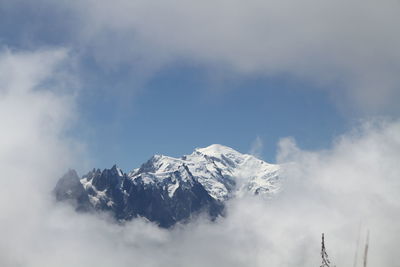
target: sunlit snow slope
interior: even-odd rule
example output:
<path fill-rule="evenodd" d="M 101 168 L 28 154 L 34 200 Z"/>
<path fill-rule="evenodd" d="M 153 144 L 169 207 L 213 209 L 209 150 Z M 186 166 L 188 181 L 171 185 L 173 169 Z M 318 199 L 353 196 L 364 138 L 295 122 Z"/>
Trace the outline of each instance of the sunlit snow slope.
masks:
<path fill-rule="evenodd" d="M 196 148 L 192 154 L 176 158 L 156 154 L 140 167 L 133 170 L 127 174 L 115 166 L 110 169 L 103 170 L 95 169 L 82 177 L 78 177 L 75 171 L 70 171 L 60 179 L 55 189 L 55 193 L 58 200 L 67 200 L 73 203 L 80 210 L 110 210 L 118 220 L 128 220 L 140 216 L 157 223 L 163 227 L 169 227 L 178 222 L 183 222 L 202 212 L 207 212 L 212 219 L 224 214 L 224 202 L 235 197 L 241 197 L 248 194 L 255 195 L 273 196 L 280 188 L 279 174 L 280 170 L 279 165 L 269 164 L 251 155 L 240 153 L 231 148 L 216 144 L 203 148 Z"/>

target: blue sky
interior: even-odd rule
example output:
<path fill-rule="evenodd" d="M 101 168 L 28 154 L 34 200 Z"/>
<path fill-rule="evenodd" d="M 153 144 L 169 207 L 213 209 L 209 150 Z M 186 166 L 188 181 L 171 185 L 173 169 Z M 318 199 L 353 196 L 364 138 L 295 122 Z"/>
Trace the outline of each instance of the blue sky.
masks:
<path fill-rule="evenodd" d="M 95 167 L 106 168 L 116 163 L 126 171 L 138 166 L 155 153 L 177 156 L 189 153 L 196 147 L 202 147 L 215 143 L 227 145 L 242 152 L 249 152 L 255 139 L 263 142 L 261 158 L 274 163 L 278 141 L 284 137 L 292 136 L 301 148 L 309 150 L 329 148 L 335 138 L 353 126 L 355 122 L 373 116 L 398 116 L 399 79 L 400 61 L 397 57 L 400 38 L 393 34 L 395 22 L 398 18 L 391 8 L 392 3 L 360 7 L 355 0 L 348 5 L 349 9 L 356 7 L 366 11 L 355 20 L 353 14 L 344 12 L 340 3 L 321 4 L 317 1 L 310 1 L 314 9 L 293 1 L 293 9 L 288 10 L 275 1 L 242 3 L 165 1 L 153 6 L 142 1 L 118 1 L 111 5 L 106 1 L 81 0 L 76 2 L 39 0 L 34 2 L 21 0 L 1 2 L 0 10 L 0 48 L 15 51 L 33 51 L 60 48 L 68 50 L 68 58 L 63 66 L 69 80 L 76 81 L 69 91 L 76 95 L 77 121 L 67 132 L 69 136 L 84 144 L 87 150 L 87 156 Z"/>
<path fill-rule="evenodd" d="M 218 143 L 230 146 L 242 152 L 249 152 L 256 137 L 260 138 L 263 144 L 262 157 L 269 162 L 275 162 L 276 146 L 280 138 L 291 136 L 295 138 L 300 146 L 307 149 L 319 149 L 329 147 L 333 138 L 343 133 L 348 122 L 346 118 L 336 107 L 327 91 L 318 90 L 311 85 L 284 77 L 275 79 L 257 78 L 225 80 L 221 82 L 212 81 L 204 69 L 190 67 L 179 65 L 159 72 L 143 84 L 138 92 L 125 98 L 125 89 L 115 93 L 104 93 L 93 98 L 84 96 L 80 99 L 82 120 L 91 131 L 87 133 L 76 133 L 88 143 L 91 152 L 95 155 L 98 165 L 106 167 L 116 163 L 124 169 L 133 169 L 155 153 L 176 156 L 190 153 L 194 148 L 207 146 L 214 143 Z M 127 83 L 123 86 L 138 86 Z M 106 82 L 111 88 L 114 84 Z M 90 85 L 95 87 L 97 83 Z"/>

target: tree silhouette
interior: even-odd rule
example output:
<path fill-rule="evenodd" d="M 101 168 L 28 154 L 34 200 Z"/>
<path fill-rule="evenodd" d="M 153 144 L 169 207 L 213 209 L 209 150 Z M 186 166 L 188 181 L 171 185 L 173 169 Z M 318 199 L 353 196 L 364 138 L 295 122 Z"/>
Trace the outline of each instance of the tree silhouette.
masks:
<path fill-rule="evenodd" d="M 325 246 L 324 233 L 322 233 L 321 251 L 322 263 L 320 266 L 321 267 L 331 267 L 331 263 L 328 257 L 328 254 L 327 254 Z"/>
<path fill-rule="evenodd" d="M 369 245 L 369 229 L 367 232 L 366 245 L 365 243 L 364 256 L 363 267 L 367 267 L 367 260 Z"/>

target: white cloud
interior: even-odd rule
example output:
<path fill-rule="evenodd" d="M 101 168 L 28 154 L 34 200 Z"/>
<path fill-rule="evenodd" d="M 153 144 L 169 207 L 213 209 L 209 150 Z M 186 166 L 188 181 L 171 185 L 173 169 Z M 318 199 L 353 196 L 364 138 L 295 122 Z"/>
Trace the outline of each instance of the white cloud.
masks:
<path fill-rule="evenodd" d="M 66 50 L 49 50 L 37 52 L 15 53 L 5 49 L 0 55 L 0 113 L 2 128 L 0 135 L 0 141 L 1 151 L 0 156 L 3 169 L 19 171 L 18 166 L 22 163 L 38 170 L 48 168 L 45 159 L 51 159 L 52 151 L 59 151 L 58 138 L 64 128 L 66 122 L 73 114 L 70 109 L 73 103 L 71 95 L 58 94 L 55 90 L 57 90 L 51 79 L 59 74 L 57 68 L 66 56 Z M 52 86 L 51 90 L 45 86 Z M 20 162 L 14 162 L 16 158 Z"/>
<path fill-rule="evenodd" d="M 33 246 L 31 238 L 34 231 L 39 231 L 40 220 L 49 192 L 55 181 L 53 177 L 60 174 L 60 168 L 67 168 L 73 161 L 72 154 L 79 149 L 76 143 L 66 138 L 63 134 L 67 123 L 72 121 L 74 115 L 73 108 L 73 95 L 65 95 L 62 88 L 67 81 L 63 79 L 62 83 L 58 83 L 53 79 L 60 76 L 66 77 L 63 73 L 62 65 L 67 55 L 67 51 L 62 49 L 45 50 L 33 52 L 12 52 L 5 48 L 0 52 L 0 120 L 1 124 L 0 139 L 0 167 L 1 171 L 0 186 L 0 226 L 2 235 L 0 261 L 2 266 L 15 266 L 14 262 L 16 253 L 22 252 L 27 253 L 27 248 L 23 242 Z"/>
<path fill-rule="evenodd" d="M 378 1 L 371 0 L 331 1 L 305 0 L 301 1 L 257 0 L 245 1 L 189 1 L 175 0 L 151 2 L 139 0 L 133 1 L 119 0 L 115 2 L 82 0 L 77 5 L 80 10 L 84 10 L 83 20 L 85 26 L 82 34 L 87 42 L 95 48 L 97 59 L 109 62 L 134 62 L 144 68 L 155 68 L 174 61 L 183 59 L 213 68 L 222 68 L 246 75 L 287 75 L 310 81 L 321 87 L 329 87 L 333 95 L 337 97 L 338 104 L 368 111 L 395 110 L 396 99 L 400 98 L 400 38 L 397 32 L 397 27 L 400 23 L 398 12 L 400 5 L 396 0 Z"/>
<path fill-rule="evenodd" d="M 200 219 L 194 223 L 169 231 L 160 229 L 151 224 L 136 220 L 121 227 L 93 215 L 77 214 L 70 207 L 53 203 L 49 193 L 55 182 L 55 177 L 71 163 L 76 155 L 70 140 L 64 138 L 63 132 L 74 113 L 74 96 L 62 94 L 57 89 L 48 90 L 46 80 L 58 73 L 67 54 L 63 49 L 37 52 L 21 53 L 5 51 L 0 55 L 0 67 L 9 74 L 1 77 L 0 117 L 2 122 L 2 130 L 0 134 L 0 167 L 2 176 L 0 180 L 0 265 L 37 267 L 54 266 L 174 266 L 312 266 L 319 266 L 320 233 L 325 231 L 328 253 L 338 267 L 352 264 L 360 221 L 372 231 L 369 257 L 371 266 L 397 266 L 397 245 L 399 238 L 400 201 L 399 192 L 400 125 L 399 121 L 391 122 L 365 123 L 363 127 L 339 138 L 331 149 L 317 152 L 303 151 L 290 139 L 282 140 L 278 157 L 286 166 L 284 176 L 285 186 L 283 192 L 275 199 L 267 201 L 255 198 L 229 202 L 228 216 L 215 223 Z"/>
<path fill-rule="evenodd" d="M 250 154 L 256 157 L 260 158 L 262 153 L 263 147 L 263 142 L 262 140 L 258 135 L 252 143 L 251 146 L 249 153 Z"/>
<path fill-rule="evenodd" d="M 102 0 L 58 1 L 41 0 L 34 3 L 38 14 L 32 21 L 31 31 L 46 32 L 53 37 L 54 25 L 68 34 L 58 37 L 79 54 L 93 56 L 99 65 L 107 69 L 121 66 L 132 68 L 139 78 L 177 61 L 182 61 L 216 70 L 222 70 L 240 75 L 275 77 L 285 75 L 307 81 L 322 88 L 328 88 L 340 106 L 347 108 L 369 112 L 399 112 L 396 101 L 400 96 L 400 36 L 397 29 L 400 22 L 398 12 L 400 5 L 397 0 L 340 0 L 336 1 L 302 0 L 233 1 L 219 0 L 192 1 L 172 0 L 161 1 L 127 0 L 106 1 Z M 41 10 L 54 19 L 62 17 L 52 24 L 42 22 Z M 13 1 L 4 7 L 20 9 L 23 4 Z"/>

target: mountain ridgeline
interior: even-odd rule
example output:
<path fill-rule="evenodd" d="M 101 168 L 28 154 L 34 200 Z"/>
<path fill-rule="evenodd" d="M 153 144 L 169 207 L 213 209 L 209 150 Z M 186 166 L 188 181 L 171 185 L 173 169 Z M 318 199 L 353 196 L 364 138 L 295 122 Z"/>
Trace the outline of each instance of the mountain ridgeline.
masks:
<path fill-rule="evenodd" d="M 111 169 L 94 169 L 80 178 L 75 170 L 69 170 L 64 176 L 60 178 L 54 190 L 55 197 L 59 201 L 66 201 L 75 206 L 76 210 L 85 212 L 96 211 L 109 211 L 117 221 L 127 221 L 137 217 L 142 217 L 157 224 L 161 227 L 168 228 L 179 222 L 184 223 L 201 214 L 207 214 L 211 220 L 224 215 L 224 202 L 232 198 L 252 194 L 273 195 L 280 190 L 279 175 L 280 169 L 279 165 L 269 164 L 251 155 L 240 153 L 228 147 L 220 145 L 212 145 L 205 148 L 197 148 L 192 154 L 176 158 L 156 154 L 140 167 L 128 173 L 122 171 L 114 165 Z"/>

